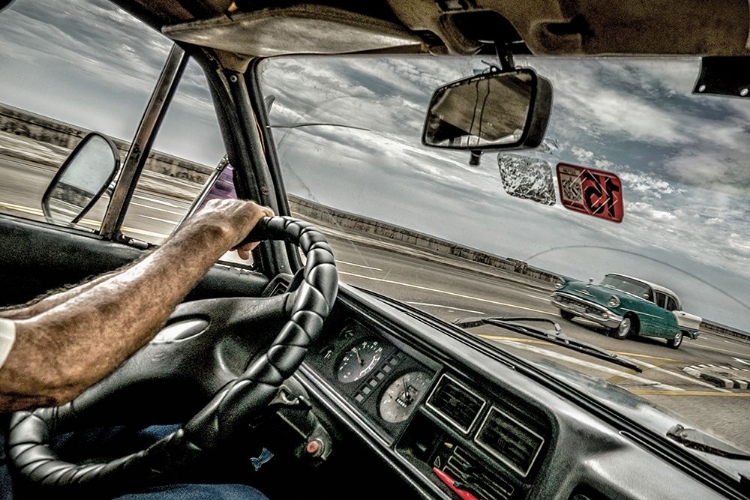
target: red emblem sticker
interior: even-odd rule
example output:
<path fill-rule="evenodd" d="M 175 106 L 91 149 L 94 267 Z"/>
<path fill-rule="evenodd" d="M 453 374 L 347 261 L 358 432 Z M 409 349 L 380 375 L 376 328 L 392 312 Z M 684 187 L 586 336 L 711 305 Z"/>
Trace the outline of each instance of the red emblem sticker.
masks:
<path fill-rule="evenodd" d="M 615 222 L 621 222 L 624 214 L 622 191 L 622 184 L 619 178 L 613 173 L 562 163 L 558 163 L 557 168 L 557 175 L 560 198 L 564 207 L 570 210 L 606 219 Z"/>

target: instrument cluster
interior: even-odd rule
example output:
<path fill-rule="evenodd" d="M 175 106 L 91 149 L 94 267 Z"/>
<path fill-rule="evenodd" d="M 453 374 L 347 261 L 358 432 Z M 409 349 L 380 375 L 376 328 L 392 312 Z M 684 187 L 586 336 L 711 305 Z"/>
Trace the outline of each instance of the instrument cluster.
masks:
<path fill-rule="evenodd" d="M 306 360 L 343 395 L 352 403 L 374 419 L 381 431 L 393 437 L 414 412 L 427 394 L 432 384 L 435 374 L 415 359 L 369 328 L 354 320 L 346 320 L 334 336 L 320 351 L 310 353 Z"/>

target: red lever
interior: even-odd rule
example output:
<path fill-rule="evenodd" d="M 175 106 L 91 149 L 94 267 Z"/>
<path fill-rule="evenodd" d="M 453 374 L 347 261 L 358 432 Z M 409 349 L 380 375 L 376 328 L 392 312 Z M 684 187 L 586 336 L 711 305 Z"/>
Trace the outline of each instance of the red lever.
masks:
<path fill-rule="evenodd" d="M 468 491 L 458 488 L 454 486 L 455 480 L 442 470 L 436 467 L 433 467 L 433 471 L 439 478 L 442 481 L 453 491 L 464 500 L 479 500 L 473 494 Z"/>

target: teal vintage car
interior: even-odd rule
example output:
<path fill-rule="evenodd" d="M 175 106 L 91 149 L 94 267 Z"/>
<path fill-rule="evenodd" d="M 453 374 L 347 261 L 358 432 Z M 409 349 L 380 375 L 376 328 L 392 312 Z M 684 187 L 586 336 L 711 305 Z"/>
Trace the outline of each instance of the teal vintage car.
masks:
<path fill-rule="evenodd" d="M 557 290 L 551 294 L 551 303 L 559 308 L 562 317 L 569 320 L 578 317 L 592 321 L 607 328 L 613 337 L 623 339 L 636 335 L 643 336 L 665 338 L 669 346 L 676 349 L 681 345 L 685 336 L 697 339 L 702 318 L 682 311 L 682 304 L 677 294 L 665 287 L 629 276 L 618 274 L 607 274 L 599 284 L 594 284 L 592 279 L 587 283 L 576 279 L 564 278 L 557 284 Z"/>

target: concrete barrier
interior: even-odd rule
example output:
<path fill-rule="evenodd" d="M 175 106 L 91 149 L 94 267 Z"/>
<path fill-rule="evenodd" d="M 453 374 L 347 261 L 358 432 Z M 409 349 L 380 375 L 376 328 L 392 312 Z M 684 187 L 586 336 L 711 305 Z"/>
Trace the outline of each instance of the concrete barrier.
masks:
<path fill-rule="evenodd" d="M 703 332 L 711 333 L 723 336 L 737 338 L 750 341 L 750 332 L 746 332 L 741 330 L 708 320 L 704 319 L 701 324 L 700 329 Z"/>
<path fill-rule="evenodd" d="M 31 139 L 37 143 L 49 145 L 64 158 L 90 130 L 85 129 L 63 122 L 22 110 L 0 103 L 0 132 Z M 151 151 L 144 167 L 147 170 L 160 174 L 197 183 L 204 184 L 210 174 L 214 170 L 214 166 L 207 166 L 171 155 L 166 154 L 156 151 Z M 60 163 L 53 154 L 48 157 L 36 157 L 35 160 L 50 167 L 59 167 Z M 113 138 L 123 161 L 130 145 L 128 142 Z M 24 153 L 10 151 L 5 153 L 11 156 Z"/>
<path fill-rule="evenodd" d="M 524 262 L 491 254 L 486 252 L 400 226 L 325 206 L 293 195 L 289 195 L 289 200 L 292 210 L 307 218 L 319 221 L 342 229 L 402 243 L 418 249 L 486 265 L 495 268 L 520 274 L 526 277 L 549 283 L 554 283 L 560 279 L 560 275 L 530 266 Z"/>

